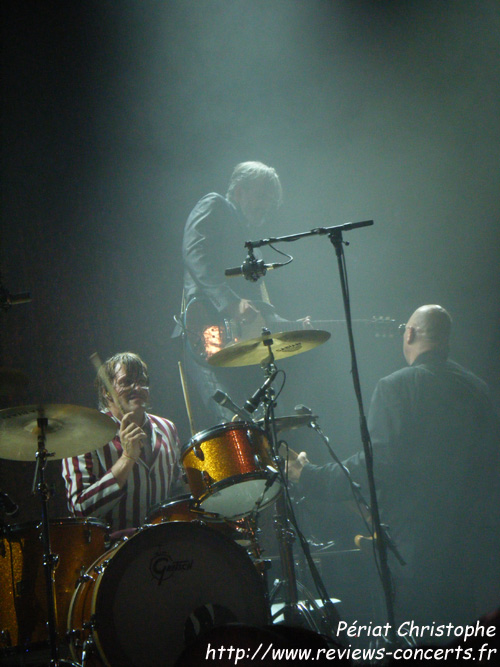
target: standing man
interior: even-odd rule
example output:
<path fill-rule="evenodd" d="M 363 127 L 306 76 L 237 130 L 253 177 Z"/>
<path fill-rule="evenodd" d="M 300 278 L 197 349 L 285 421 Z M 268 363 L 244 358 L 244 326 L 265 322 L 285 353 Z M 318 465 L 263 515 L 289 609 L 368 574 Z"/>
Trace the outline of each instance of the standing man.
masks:
<path fill-rule="evenodd" d="M 405 327 L 403 349 L 408 366 L 380 380 L 371 401 L 368 423 L 373 448 L 374 472 L 382 521 L 389 526 L 391 537 L 406 565 L 402 566 L 389 554 L 389 564 L 394 581 L 396 618 L 399 623 L 412 621 L 419 626 L 444 623 L 464 624 L 497 607 L 500 602 L 500 436 L 499 419 L 485 383 L 469 371 L 448 359 L 451 318 L 445 309 L 437 305 L 425 305 L 414 311 Z M 331 502 L 350 498 L 349 485 L 339 466 L 334 464 L 316 466 L 309 463 L 303 451 L 296 461 L 288 465 L 290 479 L 298 483 L 305 496 Z M 364 453 L 358 453 L 344 462 L 354 480 L 363 486 L 367 498 Z"/>
<path fill-rule="evenodd" d="M 114 355 L 104 363 L 101 372 L 105 373 L 115 390 L 114 398 L 109 393 L 100 373 L 96 380 L 99 408 L 116 421 L 117 433 L 113 440 L 95 451 L 63 460 L 63 475 L 65 482 L 69 508 L 74 515 L 81 517 L 92 516 L 102 519 L 110 525 L 114 532 L 141 526 L 150 507 L 172 495 L 180 480 L 179 463 L 179 441 L 175 425 L 167 419 L 148 414 L 146 410 L 149 399 L 149 380 L 147 366 L 137 354 L 127 352 Z"/>
<path fill-rule="evenodd" d="M 197 396 L 195 420 L 198 426 L 205 428 L 231 419 L 232 413 L 217 405 L 211 398 L 217 389 L 227 390 L 236 402 L 243 401 L 257 388 L 262 377 L 246 369 L 242 372 L 234 369 L 217 369 L 207 364 L 206 357 L 226 343 L 219 340 L 218 324 L 234 327 L 240 332 L 251 325 L 254 335 L 242 333 L 240 339 L 250 338 L 260 335 L 262 326 L 279 319 L 270 305 L 262 282 L 256 283 L 239 278 L 227 278 L 224 272 L 226 268 L 242 264 L 245 254 L 244 243 L 252 238 L 256 231 L 278 208 L 282 201 L 282 187 L 276 170 L 260 162 L 243 162 L 236 166 L 231 176 L 226 197 L 216 193 L 206 194 L 192 210 L 186 222 L 183 241 L 184 283 L 183 306 L 183 330 L 186 368 L 191 386 L 196 389 Z"/>

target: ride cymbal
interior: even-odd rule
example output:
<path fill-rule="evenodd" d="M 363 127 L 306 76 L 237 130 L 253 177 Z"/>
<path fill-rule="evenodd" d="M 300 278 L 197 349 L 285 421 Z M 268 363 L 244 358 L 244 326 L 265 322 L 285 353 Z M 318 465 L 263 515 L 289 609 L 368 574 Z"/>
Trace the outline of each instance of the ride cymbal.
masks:
<path fill-rule="evenodd" d="M 211 356 L 208 360 L 209 365 L 224 367 L 234 367 L 261 364 L 270 360 L 270 349 L 275 361 L 307 351 L 327 341 L 331 337 L 328 331 L 309 329 L 269 334 L 264 334 L 259 337 L 231 344 Z"/>
<path fill-rule="evenodd" d="M 36 405 L 24 406 L 0 410 L 0 458 L 21 461 L 35 461 L 38 447 L 38 417 L 48 418 L 45 433 L 45 447 L 55 460 L 79 455 L 94 450 L 110 441 L 116 433 L 117 425 L 110 417 L 94 409 L 71 405 L 54 404 L 38 406 Z"/>

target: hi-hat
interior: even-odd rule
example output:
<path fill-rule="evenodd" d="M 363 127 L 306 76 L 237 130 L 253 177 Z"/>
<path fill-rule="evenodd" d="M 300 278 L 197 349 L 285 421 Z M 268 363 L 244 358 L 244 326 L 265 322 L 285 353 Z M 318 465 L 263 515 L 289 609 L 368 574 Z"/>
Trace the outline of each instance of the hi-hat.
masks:
<path fill-rule="evenodd" d="M 275 361 L 307 351 L 325 342 L 330 338 L 330 333 L 322 330 L 307 329 L 271 334 L 264 334 L 259 337 L 231 344 L 213 355 L 208 359 L 208 363 L 215 366 L 228 367 L 234 367 L 261 364 L 270 360 L 270 348 Z"/>
<path fill-rule="evenodd" d="M 70 405 L 55 404 L 39 406 L 35 405 L 18 407 L 0 410 L 0 458 L 22 461 L 35 461 L 38 447 L 38 417 L 47 418 L 47 425 L 45 429 L 45 447 L 55 460 L 75 456 L 95 450 L 110 441 L 116 433 L 117 425 L 110 417 L 94 409 Z"/>

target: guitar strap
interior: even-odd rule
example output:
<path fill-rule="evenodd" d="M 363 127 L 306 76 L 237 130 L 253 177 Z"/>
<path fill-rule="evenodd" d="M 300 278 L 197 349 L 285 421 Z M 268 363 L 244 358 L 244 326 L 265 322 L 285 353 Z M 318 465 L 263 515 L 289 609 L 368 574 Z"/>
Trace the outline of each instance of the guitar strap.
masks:
<path fill-rule="evenodd" d="M 264 302 L 270 305 L 271 305 L 271 303 L 268 291 L 264 281 L 262 280 L 259 284 L 259 288 L 261 299 Z"/>
<path fill-rule="evenodd" d="M 182 318 L 184 315 L 186 307 L 186 300 L 184 287 L 182 293 L 181 306 L 180 313 Z"/>

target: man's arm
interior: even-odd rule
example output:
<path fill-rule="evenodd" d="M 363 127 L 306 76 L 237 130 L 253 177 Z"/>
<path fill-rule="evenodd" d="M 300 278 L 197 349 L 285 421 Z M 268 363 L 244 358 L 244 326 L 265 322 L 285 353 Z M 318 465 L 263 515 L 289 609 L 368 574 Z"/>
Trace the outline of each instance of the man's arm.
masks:
<path fill-rule="evenodd" d="M 240 296 L 230 288 L 223 271 L 232 263 L 237 262 L 237 258 L 227 257 L 227 238 L 224 242 L 225 233 L 232 234 L 231 226 L 237 223 L 235 212 L 235 220 L 231 220 L 231 212 L 226 201 L 219 195 L 213 193 L 200 200 L 189 216 L 184 235 L 183 244 L 183 259 L 185 267 L 203 295 L 207 297 L 218 312 L 236 310 L 239 306 Z"/>
<path fill-rule="evenodd" d="M 126 492 L 125 488 L 121 487 L 110 469 L 106 472 L 102 467 L 96 451 L 76 457 L 63 459 L 63 476 L 65 483 L 69 509 L 76 516 L 83 517 L 87 516 L 104 517 L 116 504 Z M 105 448 L 109 448 L 109 444 L 102 450 L 106 458 Z"/>
<path fill-rule="evenodd" d="M 106 462 L 104 467 L 97 451 L 68 459 L 63 459 L 63 475 L 65 482 L 69 508 L 77 516 L 93 516 L 102 517 L 108 513 L 126 492 L 127 481 L 140 455 L 141 450 L 147 439 L 144 431 L 133 422 L 130 414 L 125 414 L 120 424 L 119 436 L 101 450 L 102 459 Z"/>

